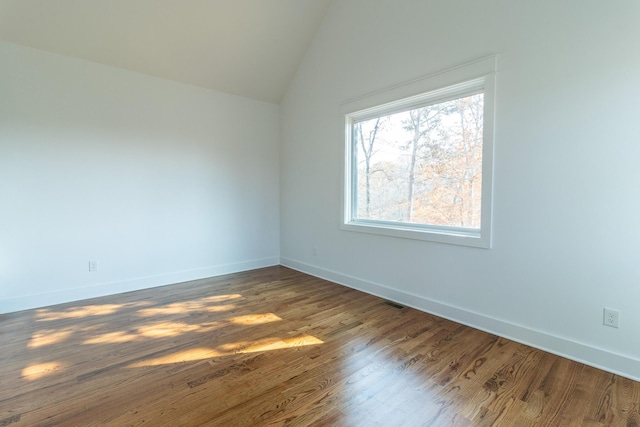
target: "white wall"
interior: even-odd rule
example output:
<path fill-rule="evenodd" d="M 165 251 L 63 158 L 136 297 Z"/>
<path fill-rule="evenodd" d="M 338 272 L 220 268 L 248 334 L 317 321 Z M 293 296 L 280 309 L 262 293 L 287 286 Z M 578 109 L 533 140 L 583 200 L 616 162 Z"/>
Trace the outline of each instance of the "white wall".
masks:
<path fill-rule="evenodd" d="M 640 153 L 640 58 L 638 54 L 640 2 L 627 0 L 606 3 L 594 0 L 552 1 L 511 1 L 340 0 L 334 3 L 282 103 L 281 189 L 281 263 L 402 302 L 637 379 L 640 379 L 640 253 L 635 244 L 640 241 L 639 213 Z M 488 250 L 340 231 L 342 143 L 339 125 L 339 105 L 348 100 L 495 53 L 499 54 L 495 151 L 493 248 Z M 618 330 L 602 326 L 604 306 L 621 310 L 621 325 Z"/>
<path fill-rule="evenodd" d="M 279 106 L 269 104 L 6 43 L 0 43 L 0 313 L 244 270 L 278 263 L 279 248 L 278 159 L 279 129 Z M 88 260 L 99 260 L 99 272 L 88 273 Z"/>

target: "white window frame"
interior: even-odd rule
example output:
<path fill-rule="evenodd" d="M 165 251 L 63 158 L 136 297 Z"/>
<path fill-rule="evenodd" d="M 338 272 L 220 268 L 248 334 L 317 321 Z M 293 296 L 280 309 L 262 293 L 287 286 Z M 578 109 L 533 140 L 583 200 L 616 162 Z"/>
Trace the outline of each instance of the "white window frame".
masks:
<path fill-rule="evenodd" d="M 497 73 L 497 54 L 381 91 L 350 100 L 342 104 L 340 124 L 344 148 L 344 159 L 342 183 L 343 192 L 340 229 L 344 230 L 376 234 L 380 235 L 483 248 L 491 248 L 492 197 L 496 71 Z M 353 187 L 356 182 L 357 167 L 354 163 L 356 147 L 353 140 L 353 126 L 355 122 L 463 97 L 471 93 L 484 93 L 484 110 L 482 164 L 481 224 L 479 230 L 475 229 L 364 219 L 356 219 L 353 210 L 357 195 Z"/>

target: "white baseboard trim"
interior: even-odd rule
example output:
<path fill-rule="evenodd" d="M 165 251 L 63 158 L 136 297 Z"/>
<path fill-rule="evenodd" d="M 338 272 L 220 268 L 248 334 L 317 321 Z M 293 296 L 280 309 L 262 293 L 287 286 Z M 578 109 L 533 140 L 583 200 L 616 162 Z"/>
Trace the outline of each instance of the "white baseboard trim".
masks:
<path fill-rule="evenodd" d="M 75 301 L 150 288 L 201 279 L 277 265 L 279 265 L 279 257 L 271 257 L 230 264 L 220 265 L 142 277 L 127 279 L 119 281 L 100 283 L 81 287 L 58 290 L 50 292 L 4 299 L 0 300 L 0 314 L 3 314 Z"/>
<path fill-rule="evenodd" d="M 311 265 L 285 257 L 280 257 L 280 264 L 298 271 L 396 302 L 444 318 L 548 352 L 575 361 L 640 382 L 640 360 L 627 356 L 591 346 L 568 339 L 491 317 L 413 294 L 330 270 Z"/>

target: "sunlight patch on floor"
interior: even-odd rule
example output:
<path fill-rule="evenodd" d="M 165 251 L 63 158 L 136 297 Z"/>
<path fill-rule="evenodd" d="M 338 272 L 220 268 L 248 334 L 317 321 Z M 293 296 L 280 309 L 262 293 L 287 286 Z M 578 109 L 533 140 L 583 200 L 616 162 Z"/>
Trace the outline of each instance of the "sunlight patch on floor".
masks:
<path fill-rule="evenodd" d="M 214 348 L 206 348 L 202 347 L 178 352 L 165 356 L 146 360 L 129 365 L 128 368 L 136 368 L 147 367 L 204 360 L 210 358 L 236 354 L 241 354 L 276 350 L 322 344 L 323 341 L 311 335 L 306 335 L 287 339 L 271 338 L 260 340 L 227 344 Z"/>
<path fill-rule="evenodd" d="M 139 335 L 124 331 L 115 332 L 98 335 L 84 341 L 83 344 L 87 345 L 104 344 L 114 344 L 121 343 L 130 342 L 138 338 Z"/>
<path fill-rule="evenodd" d="M 282 321 L 283 319 L 273 313 L 263 313 L 259 314 L 256 314 L 240 316 L 230 318 L 225 320 L 234 324 L 243 325 L 256 325 L 269 323 L 278 321 Z"/>
<path fill-rule="evenodd" d="M 202 298 L 198 301 L 206 302 L 207 303 L 216 302 L 227 301 L 231 299 L 235 299 L 242 298 L 242 295 L 238 294 L 228 294 L 226 295 L 216 295 Z"/>
<path fill-rule="evenodd" d="M 94 316 L 112 314 L 119 310 L 124 306 L 121 304 L 106 304 L 102 305 L 98 305 L 79 307 L 64 311 L 58 312 L 46 310 L 38 310 L 38 321 L 49 321 L 65 319 L 73 319 Z"/>
<path fill-rule="evenodd" d="M 65 340 L 70 337 L 73 332 L 73 329 L 65 329 L 57 330 L 54 329 L 50 330 L 41 330 L 33 334 L 27 348 L 33 349 L 41 347 L 48 345 L 53 345 Z"/>
<path fill-rule="evenodd" d="M 148 338 L 160 338 L 178 336 L 186 333 L 197 332 L 203 332 L 203 328 L 210 330 L 210 328 L 204 328 L 199 324 L 190 324 L 179 322 L 162 322 L 143 326 L 137 329 L 137 333 L 142 336 Z"/>
<path fill-rule="evenodd" d="M 197 311 L 216 312 L 230 311 L 236 308 L 236 304 L 213 305 L 213 306 L 202 303 L 198 301 L 187 301 L 189 302 L 174 303 L 162 307 L 142 309 L 137 312 L 138 317 L 147 317 L 167 315 L 178 314 L 184 314 Z"/>
<path fill-rule="evenodd" d="M 30 381 L 36 380 L 45 376 L 53 374 L 62 370 L 66 367 L 62 362 L 50 362 L 46 363 L 33 364 L 29 365 L 22 370 L 22 377 Z"/>
<path fill-rule="evenodd" d="M 129 365 L 128 368 L 136 368 L 156 366 L 202 360 L 223 355 L 214 348 L 195 348 L 193 349 L 185 350 L 168 355 L 139 362 Z"/>
<path fill-rule="evenodd" d="M 140 302 L 136 303 L 91 305 L 71 308 L 65 311 L 53 311 L 49 309 L 38 309 L 36 315 L 37 321 L 52 321 L 68 319 L 74 319 L 97 316 L 109 315 L 126 308 L 132 308 L 150 305 L 150 302 Z"/>
<path fill-rule="evenodd" d="M 251 343 L 244 349 L 237 351 L 237 353 L 251 353 L 256 352 L 277 350 L 281 349 L 307 346 L 312 345 L 323 344 L 323 341 L 311 335 L 307 335 L 299 337 L 282 340 L 270 341 L 272 340 L 266 340 L 266 342 L 257 342 Z"/>
<path fill-rule="evenodd" d="M 142 338 L 150 338 L 155 339 L 173 337 L 189 333 L 205 333 L 214 331 L 223 328 L 229 324 L 244 325 L 259 325 L 279 321 L 283 319 L 273 313 L 260 313 L 258 314 L 248 315 L 233 317 L 215 322 L 201 323 L 192 324 L 181 322 L 161 322 L 145 325 L 129 331 L 119 331 L 97 335 L 85 340 L 83 344 L 88 345 L 121 343 L 133 341 Z M 61 340 L 67 337 L 71 332 L 64 337 L 60 337 Z M 46 340 L 46 335 L 40 339 Z M 42 331 L 43 334 L 51 331 Z"/>

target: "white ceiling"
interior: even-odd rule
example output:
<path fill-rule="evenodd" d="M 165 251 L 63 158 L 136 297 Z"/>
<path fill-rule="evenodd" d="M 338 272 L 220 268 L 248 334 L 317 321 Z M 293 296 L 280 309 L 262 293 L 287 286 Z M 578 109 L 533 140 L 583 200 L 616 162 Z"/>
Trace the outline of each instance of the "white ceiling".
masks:
<path fill-rule="evenodd" d="M 0 40 L 101 63 L 225 92 L 274 103 L 279 103 L 321 22 L 332 0 L 0 0 Z"/>

